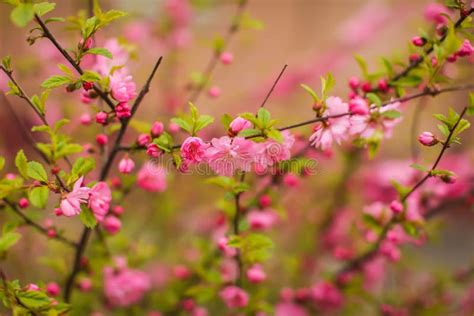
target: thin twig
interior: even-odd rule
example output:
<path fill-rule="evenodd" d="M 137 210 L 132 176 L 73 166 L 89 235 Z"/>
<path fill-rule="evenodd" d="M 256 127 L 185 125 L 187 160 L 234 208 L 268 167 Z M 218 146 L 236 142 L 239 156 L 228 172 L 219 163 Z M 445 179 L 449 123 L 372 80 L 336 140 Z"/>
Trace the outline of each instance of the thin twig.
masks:
<path fill-rule="evenodd" d="M 339 277 L 346 273 L 359 269 L 362 265 L 377 255 L 382 244 L 391 228 L 400 220 L 394 216 L 383 228 L 377 240 L 371 249 L 350 261 L 335 274 L 337 284 L 342 287 L 344 285 L 339 281 Z M 401 200 L 402 203 L 405 203 L 409 197 L 429 179 L 432 177 L 432 172 L 436 169 L 444 154 L 449 147 L 451 139 L 454 133 L 466 112 L 468 107 L 465 107 L 461 113 L 456 123 L 452 128 L 439 154 L 431 168 L 422 179 L 415 184 L 407 194 L 405 194 Z"/>
<path fill-rule="evenodd" d="M 286 64 L 285 64 L 271 88 L 268 92 L 265 98 L 260 106 L 260 108 L 263 108 L 265 105 L 267 101 L 273 92 L 275 88 L 285 71 L 288 65 Z"/>
<path fill-rule="evenodd" d="M 50 239 L 54 239 L 63 243 L 67 245 L 75 248 L 78 246 L 75 242 L 68 239 L 60 235 L 57 235 L 51 238 L 48 234 L 48 230 L 36 222 L 31 219 L 18 209 L 17 205 L 16 205 L 12 202 L 6 199 L 3 199 L 4 203 L 8 205 L 12 210 L 12 211 L 24 220 L 25 224 L 26 224 L 36 229 L 37 231 L 46 236 Z"/>
<path fill-rule="evenodd" d="M 215 50 L 214 51 L 203 73 L 203 76 L 205 79 L 204 83 L 199 84 L 194 90 L 191 94 L 189 101 L 195 104 L 199 98 L 204 90 L 205 86 L 212 74 L 217 65 L 219 60 L 220 52 L 225 49 L 228 45 L 233 36 L 239 29 L 240 21 L 243 14 L 245 8 L 249 0 L 239 0 L 239 4 L 236 12 L 232 19 L 232 21 L 224 37 L 223 46 L 220 51 Z"/>

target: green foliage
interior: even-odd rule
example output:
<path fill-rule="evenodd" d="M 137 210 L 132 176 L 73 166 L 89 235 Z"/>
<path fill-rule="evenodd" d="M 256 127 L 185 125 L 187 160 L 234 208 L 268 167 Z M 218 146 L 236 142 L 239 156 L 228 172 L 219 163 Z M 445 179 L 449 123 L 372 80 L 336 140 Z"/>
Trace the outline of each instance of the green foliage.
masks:
<path fill-rule="evenodd" d="M 85 226 L 89 228 L 93 228 L 97 225 L 97 221 L 92 211 L 87 207 L 83 205 L 81 207 L 81 211 L 79 215 L 81 221 Z"/>
<path fill-rule="evenodd" d="M 190 102 L 189 104 L 191 113 L 186 115 L 182 115 L 179 117 L 172 118 L 171 121 L 179 125 L 182 129 L 190 134 L 190 135 L 195 136 L 199 131 L 203 129 L 214 121 L 214 118 L 208 115 L 200 115 L 198 110 L 194 104 Z"/>
<path fill-rule="evenodd" d="M 452 143 L 456 143 L 460 144 L 460 139 L 458 135 L 470 127 L 470 123 L 468 120 L 464 119 L 459 120 L 460 117 L 458 113 L 451 108 L 449 108 L 447 116 L 440 114 L 434 114 L 435 118 L 443 124 L 437 126 L 443 134 L 447 137 L 451 131 L 452 135 L 450 141 L 448 145 Z M 457 123 L 456 129 L 453 131 L 454 127 Z"/>
<path fill-rule="evenodd" d="M 31 161 L 27 163 L 27 173 L 28 177 L 39 181 L 46 182 L 48 181 L 48 177 L 46 172 L 43 166 L 39 163 L 35 161 Z"/>
<path fill-rule="evenodd" d="M 96 165 L 95 159 L 91 158 L 79 157 L 74 163 L 72 168 L 70 177 L 67 184 L 71 184 L 76 181 L 79 177 L 87 175 L 90 172 L 95 169 Z"/>
<path fill-rule="evenodd" d="M 229 239 L 228 246 L 240 249 L 241 256 L 243 261 L 248 264 L 260 263 L 265 261 L 269 259 L 271 255 L 271 251 L 274 247 L 273 241 L 268 237 L 262 234 L 252 233 L 247 235 L 241 236 L 231 236 Z"/>
<path fill-rule="evenodd" d="M 28 194 L 29 195 L 28 197 L 32 205 L 38 208 L 45 208 L 48 200 L 49 190 L 47 187 L 43 186 L 39 187 L 36 187 L 31 189 Z"/>
<path fill-rule="evenodd" d="M 24 27 L 32 21 L 35 13 L 33 4 L 31 3 L 19 3 L 11 12 L 10 17 L 12 21 L 16 26 L 20 27 Z"/>
<path fill-rule="evenodd" d="M 0 171 L 4 168 L 5 164 L 5 158 L 2 156 L 0 156 Z"/>
<path fill-rule="evenodd" d="M 14 194 L 18 191 L 22 189 L 23 181 L 22 177 L 17 177 L 13 179 L 9 179 L 5 178 L 0 180 L 0 199 L 2 199 Z"/>
<path fill-rule="evenodd" d="M 244 182 L 237 181 L 237 180 L 231 177 L 219 176 L 218 176 L 206 179 L 206 183 L 209 184 L 215 185 L 233 194 L 234 196 L 241 193 L 246 191 L 249 189 L 249 185 Z"/>
<path fill-rule="evenodd" d="M 70 77 L 57 75 L 53 75 L 44 81 L 41 85 L 41 87 L 49 89 L 56 88 L 60 86 L 73 83 L 73 82 Z"/>
<path fill-rule="evenodd" d="M 245 129 L 239 132 L 239 136 L 253 139 L 256 141 L 260 141 L 269 138 L 273 139 L 278 142 L 283 142 L 283 137 L 280 132 L 273 126 L 278 122 L 272 119 L 269 111 L 264 108 L 260 108 L 256 116 L 252 113 L 247 112 L 239 114 L 239 116 L 251 122 L 255 127 L 250 129 Z"/>
<path fill-rule="evenodd" d="M 469 104 L 467 112 L 467 115 L 471 116 L 474 115 L 474 93 L 470 92 L 472 93 L 469 93 Z"/>
<path fill-rule="evenodd" d="M 2 235 L 0 238 L 0 258 L 5 258 L 6 255 L 8 250 L 18 242 L 21 237 L 20 233 L 16 232 L 16 225 L 15 225 L 11 223 L 5 223 L 3 226 L 2 231 Z"/>
<path fill-rule="evenodd" d="M 330 91 L 334 88 L 335 84 L 335 80 L 332 74 L 328 73 L 326 77 L 321 77 L 321 97 L 319 97 L 317 93 L 310 87 L 307 85 L 303 84 L 299 85 L 310 95 L 313 100 L 314 103 L 320 103 L 326 100 Z"/>
<path fill-rule="evenodd" d="M 157 138 L 154 139 L 153 142 L 154 143 L 162 150 L 165 152 L 172 152 L 173 150 L 173 139 L 171 135 L 169 133 L 165 132 Z"/>
<path fill-rule="evenodd" d="M 112 59 L 113 57 L 111 52 L 105 48 L 91 48 L 86 51 L 87 54 L 91 54 L 103 56 L 107 58 Z"/>

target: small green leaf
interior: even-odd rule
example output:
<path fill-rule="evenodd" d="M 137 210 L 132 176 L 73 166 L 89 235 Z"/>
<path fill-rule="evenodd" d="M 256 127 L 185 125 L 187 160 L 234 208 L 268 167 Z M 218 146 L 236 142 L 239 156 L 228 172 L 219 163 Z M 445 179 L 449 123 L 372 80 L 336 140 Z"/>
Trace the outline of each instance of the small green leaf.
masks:
<path fill-rule="evenodd" d="M 29 161 L 27 165 L 27 174 L 30 178 L 41 181 L 46 182 L 48 181 L 48 177 L 46 172 L 43 166 L 39 163 L 35 161 Z"/>
<path fill-rule="evenodd" d="M 72 82 L 70 78 L 65 76 L 53 75 L 55 76 L 52 76 L 46 80 L 41 84 L 41 87 L 46 88 L 55 88 L 63 85 L 68 84 Z"/>
<path fill-rule="evenodd" d="M 428 171 L 427 168 L 419 164 L 413 163 L 415 164 L 410 165 L 411 168 L 418 170 L 422 172 L 426 172 Z"/>
<path fill-rule="evenodd" d="M 300 85 L 312 98 L 315 103 L 320 101 L 320 99 L 313 89 L 310 87 L 304 84 L 300 84 Z"/>
<path fill-rule="evenodd" d="M 18 299 L 21 303 L 21 304 L 25 306 L 30 309 L 35 310 L 42 309 L 46 308 L 51 305 L 51 301 L 49 297 L 44 293 L 40 291 L 20 291 L 16 293 L 17 300 Z"/>
<path fill-rule="evenodd" d="M 233 121 L 233 119 L 230 115 L 226 114 L 224 114 L 221 118 L 221 122 L 224 126 L 225 129 L 228 130 L 231 122 Z"/>
<path fill-rule="evenodd" d="M 2 156 L 0 156 L 0 171 L 4 168 L 5 164 L 5 158 Z"/>
<path fill-rule="evenodd" d="M 10 16 L 13 23 L 19 27 L 25 27 L 29 22 L 33 20 L 34 16 L 35 13 L 33 4 L 29 3 L 21 3 L 13 9 Z"/>
<path fill-rule="evenodd" d="M 85 71 L 83 75 L 81 75 L 81 80 L 84 82 L 97 82 L 101 80 L 101 76 L 96 72 L 92 71 Z"/>
<path fill-rule="evenodd" d="M 263 108 L 258 109 L 257 118 L 259 120 L 261 124 L 258 124 L 263 128 L 267 127 L 267 126 L 271 118 L 270 113 L 267 109 Z"/>
<path fill-rule="evenodd" d="M 93 228 L 97 225 L 97 221 L 94 215 L 91 210 L 87 207 L 85 206 L 81 206 L 81 212 L 79 217 L 83 224 L 88 228 Z"/>
<path fill-rule="evenodd" d="M 390 119 L 395 119 L 401 117 L 401 113 L 399 111 L 393 110 L 387 110 L 389 111 L 381 112 L 381 114 L 382 116 Z"/>
<path fill-rule="evenodd" d="M 283 143 L 284 139 L 284 138 L 280 131 L 279 131 L 275 129 L 271 129 L 271 130 L 266 133 L 266 134 L 269 138 L 273 139 L 279 143 Z"/>
<path fill-rule="evenodd" d="M 188 133 L 192 133 L 192 129 L 193 129 L 191 124 L 185 120 L 181 118 L 172 118 L 171 121 L 172 122 L 180 126 L 181 128 L 182 129 L 188 132 Z"/>
<path fill-rule="evenodd" d="M 23 150 L 20 150 L 17 154 L 15 160 L 15 164 L 21 176 L 25 178 L 28 178 L 27 169 L 28 171 L 28 162 Z"/>
<path fill-rule="evenodd" d="M 87 51 L 88 54 L 100 55 L 110 59 L 114 58 L 113 57 L 112 53 L 107 49 L 105 48 L 99 48 L 95 47 L 88 50 Z"/>
<path fill-rule="evenodd" d="M 467 112 L 467 115 L 471 116 L 474 115 L 474 93 L 470 92 L 472 93 L 469 93 L 469 104 Z"/>
<path fill-rule="evenodd" d="M 195 129 L 194 127 L 195 133 L 196 133 L 204 128 L 214 122 L 214 118 L 212 116 L 206 115 L 201 115 L 197 120 L 195 124 Z"/>
<path fill-rule="evenodd" d="M 41 187 L 36 187 L 29 191 L 29 199 L 33 206 L 37 207 L 38 208 L 43 208 L 45 207 L 48 200 L 49 190 L 47 187 L 43 186 Z"/>
<path fill-rule="evenodd" d="M 55 9 L 56 3 L 42 2 L 40 3 L 34 4 L 34 9 L 35 13 L 39 16 L 42 16 L 50 12 Z"/>
<path fill-rule="evenodd" d="M 378 107 L 380 107 L 382 103 L 381 99 L 374 93 L 369 93 L 366 95 L 367 99 L 372 103 L 370 104 L 374 104 Z"/>

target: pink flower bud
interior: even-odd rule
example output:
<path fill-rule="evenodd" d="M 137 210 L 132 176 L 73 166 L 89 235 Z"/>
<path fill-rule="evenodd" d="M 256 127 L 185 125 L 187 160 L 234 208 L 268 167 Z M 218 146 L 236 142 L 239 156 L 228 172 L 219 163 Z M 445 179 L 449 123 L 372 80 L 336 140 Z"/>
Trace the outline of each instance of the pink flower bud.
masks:
<path fill-rule="evenodd" d="M 431 63 L 432 67 L 437 67 L 438 65 L 438 61 L 437 57 L 432 57 L 431 59 Z"/>
<path fill-rule="evenodd" d="M 127 102 L 120 102 L 115 108 L 115 112 L 116 116 L 120 119 L 129 118 L 131 115 L 131 111 L 130 107 Z"/>
<path fill-rule="evenodd" d="M 403 210 L 403 205 L 400 201 L 396 200 L 393 200 L 390 205 L 390 208 L 394 214 L 400 214 Z"/>
<path fill-rule="evenodd" d="M 371 91 L 372 91 L 372 87 L 370 82 L 366 81 L 368 82 L 364 82 L 361 87 L 363 91 L 367 93 Z"/>
<path fill-rule="evenodd" d="M 39 291 L 39 289 L 38 285 L 31 283 L 30 283 L 26 286 L 26 290 L 31 291 Z"/>
<path fill-rule="evenodd" d="M 154 122 L 151 128 L 151 134 L 155 137 L 159 137 L 164 131 L 164 124 L 161 122 Z"/>
<path fill-rule="evenodd" d="M 386 80 L 384 79 L 380 79 L 378 82 L 378 89 L 383 92 L 387 92 L 389 90 L 389 86 Z"/>
<path fill-rule="evenodd" d="M 228 308 L 241 308 L 246 307 L 249 301 L 249 297 L 247 293 L 239 287 L 230 285 L 232 286 L 227 286 L 223 289 L 220 291 L 219 295 L 224 302 Z"/>
<path fill-rule="evenodd" d="M 229 52 L 223 52 L 220 56 L 220 60 L 224 65 L 228 65 L 232 63 L 234 58 L 233 54 Z"/>
<path fill-rule="evenodd" d="M 6 177 L 6 179 L 10 180 L 14 180 L 16 177 L 16 175 L 12 173 L 7 173 L 5 177 Z"/>
<path fill-rule="evenodd" d="M 473 47 L 468 39 L 465 39 L 461 47 L 457 53 L 458 56 L 461 57 L 470 56 L 474 51 L 474 47 Z"/>
<path fill-rule="evenodd" d="M 440 178 L 444 183 L 448 184 L 452 184 L 456 183 L 457 179 L 456 175 L 452 174 L 442 174 Z"/>
<path fill-rule="evenodd" d="M 414 36 L 416 37 L 413 37 L 411 41 L 412 41 L 412 44 L 416 46 L 421 47 L 425 45 L 426 41 L 425 39 L 419 36 Z"/>
<path fill-rule="evenodd" d="M 194 300 L 189 298 L 190 299 L 187 299 L 183 300 L 182 305 L 183 309 L 187 311 L 192 311 L 196 306 L 196 304 Z"/>
<path fill-rule="evenodd" d="M 186 266 L 182 265 L 178 265 L 173 268 L 173 273 L 176 278 L 179 279 L 183 280 L 188 278 L 191 276 L 191 272 Z"/>
<path fill-rule="evenodd" d="M 107 144 L 108 142 L 108 136 L 104 134 L 98 134 L 96 137 L 96 142 L 101 146 L 103 146 Z"/>
<path fill-rule="evenodd" d="M 83 125 L 87 125 L 91 124 L 92 120 L 92 119 L 89 113 L 85 113 L 81 115 L 80 119 L 80 123 Z"/>
<path fill-rule="evenodd" d="M 177 124 L 173 122 L 170 122 L 168 126 L 169 132 L 174 134 L 175 133 L 179 132 L 180 130 L 180 126 Z"/>
<path fill-rule="evenodd" d="M 119 216 L 123 214 L 124 210 L 124 208 L 123 207 L 119 205 L 115 205 L 112 209 L 112 211 L 114 214 Z"/>
<path fill-rule="evenodd" d="M 121 179 L 118 177 L 113 177 L 111 180 L 111 186 L 116 189 L 121 187 Z"/>
<path fill-rule="evenodd" d="M 147 155 L 153 158 L 157 158 L 161 155 L 161 151 L 157 145 L 153 143 L 151 143 L 147 145 L 147 147 L 146 151 Z"/>
<path fill-rule="evenodd" d="M 47 231 L 47 236 L 50 238 L 55 238 L 57 235 L 57 233 L 55 229 L 53 228 L 49 228 Z"/>
<path fill-rule="evenodd" d="M 356 90 L 360 85 L 360 81 L 359 78 L 354 76 L 355 77 L 351 77 L 349 81 L 349 85 L 352 90 Z"/>
<path fill-rule="evenodd" d="M 92 288 L 92 282 L 90 278 L 84 278 L 80 280 L 78 284 L 79 289 L 83 292 L 89 292 Z"/>
<path fill-rule="evenodd" d="M 422 57 L 418 54 L 414 53 L 415 54 L 411 54 L 409 58 L 409 61 L 412 63 L 416 63 L 420 61 Z"/>
<path fill-rule="evenodd" d="M 447 60 L 448 62 L 453 63 L 457 61 L 458 55 L 454 54 L 453 54 L 449 56 L 448 55 Z"/>
<path fill-rule="evenodd" d="M 97 113 L 95 119 L 98 124 L 100 124 L 105 125 L 107 122 L 108 114 L 102 111 Z"/>
<path fill-rule="evenodd" d="M 247 120 L 240 117 L 237 117 L 230 123 L 229 128 L 230 133 L 234 136 L 238 134 L 241 131 L 252 127 L 252 123 Z"/>
<path fill-rule="evenodd" d="M 264 271 L 260 265 L 256 264 L 257 265 L 254 265 L 248 269 L 246 274 L 249 281 L 253 283 L 259 283 L 263 282 L 266 278 L 266 275 Z"/>
<path fill-rule="evenodd" d="M 220 96 L 221 92 L 220 88 L 217 86 L 212 86 L 208 91 L 208 95 L 212 98 L 216 98 Z"/>
<path fill-rule="evenodd" d="M 19 207 L 23 209 L 27 208 L 29 206 L 29 202 L 28 199 L 24 198 L 21 198 L 18 203 Z"/>
<path fill-rule="evenodd" d="M 435 136 L 430 132 L 424 132 L 419 135 L 418 140 L 422 145 L 427 146 L 431 146 L 435 145 L 439 142 Z"/>
<path fill-rule="evenodd" d="M 288 187 L 292 187 L 293 188 L 298 186 L 300 182 L 300 181 L 299 177 L 292 173 L 288 173 L 284 175 L 282 183 Z"/>
<path fill-rule="evenodd" d="M 82 87 L 83 85 L 83 89 L 87 91 L 91 90 L 94 86 L 94 83 L 92 82 L 83 82 Z"/>
<path fill-rule="evenodd" d="M 128 155 L 125 156 L 125 157 L 120 160 L 118 167 L 120 173 L 125 174 L 129 174 L 134 169 L 135 165 L 134 161 L 128 157 Z"/>
<path fill-rule="evenodd" d="M 367 115 L 369 112 L 369 107 L 367 102 L 364 98 L 360 97 L 357 97 L 349 101 L 349 108 L 352 114 L 359 115 Z"/>
<path fill-rule="evenodd" d="M 60 290 L 61 290 L 59 285 L 55 282 L 51 282 L 46 285 L 46 291 L 49 295 L 54 296 L 58 296 L 60 294 Z"/>
<path fill-rule="evenodd" d="M 82 48 L 84 50 L 88 50 L 92 47 L 93 43 L 93 41 L 91 37 L 89 37 L 85 42 L 84 39 L 81 39 L 79 44 L 80 48 Z"/>
<path fill-rule="evenodd" d="M 229 246 L 228 243 L 228 238 L 226 237 L 221 237 L 218 241 L 218 246 L 219 250 L 223 252 L 227 257 L 232 257 L 236 255 L 237 253 L 237 249 Z"/>
<path fill-rule="evenodd" d="M 64 215 L 61 209 L 60 208 L 56 208 L 55 207 L 54 212 L 56 216 L 60 216 Z"/>
<path fill-rule="evenodd" d="M 148 145 L 151 141 L 151 136 L 148 134 L 140 134 L 137 138 L 137 144 L 140 146 L 144 146 Z"/>
<path fill-rule="evenodd" d="M 121 223 L 120 219 L 112 215 L 110 215 L 106 217 L 102 223 L 103 226 L 106 231 L 110 234 L 115 234 L 119 232 L 121 228 Z"/>
<path fill-rule="evenodd" d="M 259 199 L 259 204 L 261 208 L 266 208 L 272 205 L 272 200 L 270 196 L 266 194 L 263 194 Z"/>

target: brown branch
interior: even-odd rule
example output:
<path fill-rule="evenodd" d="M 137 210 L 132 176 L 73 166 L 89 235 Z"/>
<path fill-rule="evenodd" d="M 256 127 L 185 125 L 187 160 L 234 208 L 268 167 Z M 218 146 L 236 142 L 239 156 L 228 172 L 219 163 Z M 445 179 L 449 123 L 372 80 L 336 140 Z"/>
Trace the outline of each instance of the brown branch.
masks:
<path fill-rule="evenodd" d="M 220 51 L 214 50 L 214 51 L 205 69 L 203 74 L 205 81 L 197 86 L 192 93 L 190 97 L 189 101 L 195 104 L 201 95 L 205 87 L 205 86 L 217 65 L 219 60 L 220 52 L 225 49 L 228 45 L 234 34 L 239 30 L 240 22 L 242 16 L 246 6 L 249 0 L 239 0 L 239 4 L 236 12 L 232 19 L 232 22 L 227 30 L 226 34 L 223 41 L 223 46 Z"/>
<path fill-rule="evenodd" d="M 339 282 L 339 277 L 344 274 L 360 268 L 365 263 L 376 256 L 382 243 L 385 239 L 387 234 L 392 227 L 400 221 L 397 217 L 393 217 L 383 228 L 376 242 L 372 248 L 366 252 L 348 262 L 348 263 L 335 274 L 337 284 L 342 287 L 343 284 Z M 461 113 L 456 123 L 450 131 L 446 140 L 443 144 L 443 146 L 434 163 L 431 168 L 424 177 L 415 184 L 409 192 L 405 194 L 401 200 L 402 203 L 405 203 L 409 197 L 429 179 L 432 177 L 432 172 L 436 169 L 444 154 L 449 147 L 451 139 L 457 127 L 466 113 L 468 107 L 465 107 Z"/>
<path fill-rule="evenodd" d="M 23 219 L 25 223 L 26 224 L 36 229 L 37 231 L 46 236 L 50 239 L 54 239 L 63 243 L 67 245 L 75 248 L 78 246 L 75 242 L 68 239 L 60 235 L 57 235 L 53 237 L 48 236 L 48 230 L 36 222 L 31 219 L 18 209 L 17 205 L 16 205 L 12 202 L 6 199 L 3 199 L 4 203 L 8 205 L 11 208 L 13 212 Z"/>
<path fill-rule="evenodd" d="M 129 118 L 122 120 L 122 124 L 114 144 L 113 148 L 110 153 L 107 160 L 102 169 L 100 175 L 100 181 L 104 181 L 107 177 L 113 163 L 114 159 L 119 151 L 121 141 L 124 136 L 130 121 L 138 109 L 139 106 L 142 102 L 144 97 L 149 91 L 152 80 L 163 58 L 161 56 L 157 61 L 152 71 L 141 90 L 132 107 L 132 114 Z M 92 231 L 90 228 L 84 227 L 75 255 L 73 268 L 67 279 L 64 294 L 64 300 L 69 303 L 74 285 L 75 279 L 81 268 L 81 259 L 86 248 Z"/>
<path fill-rule="evenodd" d="M 288 65 L 286 64 L 285 64 L 271 88 L 268 92 L 265 98 L 260 106 L 260 108 L 263 108 L 271 95 L 273 92 L 275 88 L 285 71 Z"/>
<path fill-rule="evenodd" d="M 35 19 L 41 28 L 43 32 L 43 37 L 48 38 L 61 54 L 77 72 L 81 75 L 85 74 L 83 70 L 80 66 L 64 48 L 60 44 L 53 34 L 51 32 L 47 26 L 38 15 L 35 15 Z M 111 110 L 114 110 L 115 106 L 111 99 L 110 99 L 106 93 L 95 84 L 94 84 L 93 88 L 96 93 L 100 96 L 100 98 L 104 100 Z"/>

